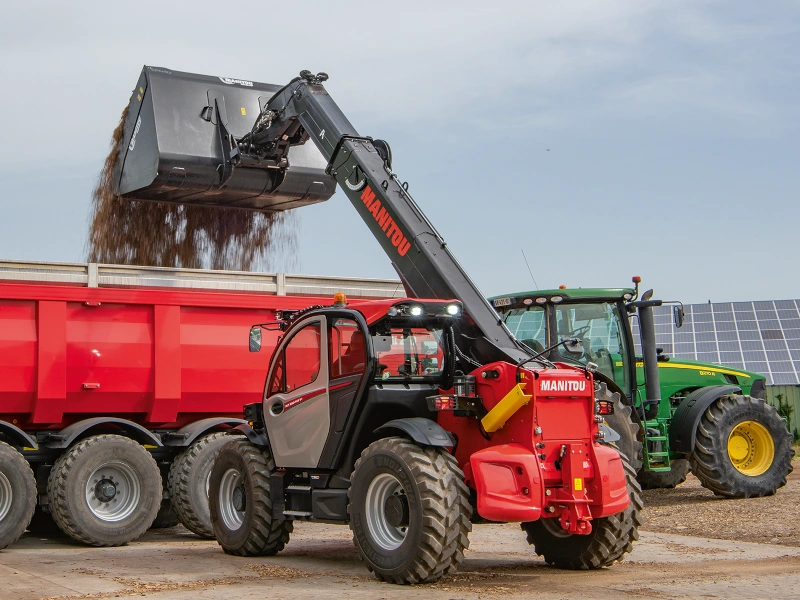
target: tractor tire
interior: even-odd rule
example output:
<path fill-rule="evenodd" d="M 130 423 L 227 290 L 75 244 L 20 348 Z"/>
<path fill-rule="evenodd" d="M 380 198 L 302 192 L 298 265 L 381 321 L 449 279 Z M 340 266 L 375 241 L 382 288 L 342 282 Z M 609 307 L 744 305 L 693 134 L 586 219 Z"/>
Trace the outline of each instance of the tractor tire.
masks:
<path fill-rule="evenodd" d="M 212 433 L 197 440 L 179 455 L 172 464 L 168 476 L 168 489 L 173 508 L 180 522 L 190 531 L 204 538 L 213 539 L 214 535 L 211 523 L 208 495 L 210 474 L 215 460 L 220 450 L 232 438 L 225 433 Z"/>
<path fill-rule="evenodd" d="M 620 394 L 609 390 L 606 383 L 598 382 L 595 386 L 595 400 L 612 401 L 614 409 L 613 414 L 605 416 L 605 423 L 619 435 L 621 440 L 611 443 L 621 453 L 636 472 L 641 471 L 643 455 L 642 451 L 643 445 L 640 439 L 641 431 L 639 424 L 633 421 L 633 411 L 630 406 L 622 403 Z"/>
<path fill-rule="evenodd" d="M 143 446 L 133 440 L 119 435 L 98 435 L 84 439 L 63 453 L 55 462 L 48 481 L 49 508 L 55 522 L 63 532 L 76 540 L 92 546 L 120 546 L 136 539 L 148 530 L 153 523 L 161 507 L 163 490 L 160 472 L 155 460 Z"/>
<path fill-rule="evenodd" d="M 355 465 L 348 494 L 349 502 L 350 525 L 359 554 L 369 570 L 380 580 L 398 584 L 411 584 L 432 582 L 457 569 L 469 544 L 468 535 L 472 528 L 470 519 L 472 511 L 464 476 L 454 456 L 441 448 L 423 447 L 403 438 L 391 437 L 376 441 L 364 450 Z"/>
<path fill-rule="evenodd" d="M 32 518 L 28 525 L 27 530 L 35 535 L 49 538 L 64 537 L 67 535 L 58 527 L 49 511 L 40 505 L 37 505 Z"/>
<path fill-rule="evenodd" d="M 591 533 L 587 535 L 576 535 L 570 534 L 562 529 L 558 519 L 542 519 L 521 524 L 521 528 L 526 532 L 528 543 L 534 546 L 536 554 L 542 556 L 548 564 L 557 568 L 576 570 L 598 569 L 609 566 L 632 550 L 633 542 L 639 539 L 638 528 L 642 523 L 641 512 L 643 508 L 641 489 L 636 479 L 636 473 L 623 456 L 623 461 L 631 504 L 622 512 L 611 516 L 593 520 Z"/>
<path fill-rule="evenodd" d="M 746 498 L 772 495 L 787 482 L 787 477 L 793 470 L 791 463 L 794 452 L 792 448 L 792 437 L 784 422 L 775 409 L 763 400 L 742 395 L 730 395 L 719 398 L 710 405 L 700 420 L 693 452 L 690 456 L 691 469 L 703 486 L 719 496 L 731 498 Z"/>
<path fill-rule="evenodd" d="M 173 508 L 169 499 L 163 499 L 159 511 L 150 529 L 164 529 L 173 527 L 180 523 L 180 521 Z"/>
<path fill-rule="evenodd" d="M 688 459 L 676 459 L 670 461 L 671 470 L 662 472 L 650 471 L 643 469 L 639 472 L 637 478 L 643 490 L 668 488 L 666 489 L 673 489 L 685 481 L 690 470 L 690 465 Z"/>
<path fill-rule="evenodd" d="M 270 476 L 275 466 L 268 449 L 258 447 L 244 439 L 227 442 L 220 450 L 211 472 L 209 484 L 209 505 L 213 534 L 226 553 L 239 556 L 269 556 L 280 552 L 288 542 L 293 528 L 293 521 L 273 519 L 270 483 Z"/>
<path fill-rule="evenodd" d="M 37 496 L 36 484 L 33 472 L 27 461 L 20 452 L 8 444 L 0 442 L 0 549 L 6 548 L 17 540 L 26 529 L 32 518 L 36 506 Z"/>

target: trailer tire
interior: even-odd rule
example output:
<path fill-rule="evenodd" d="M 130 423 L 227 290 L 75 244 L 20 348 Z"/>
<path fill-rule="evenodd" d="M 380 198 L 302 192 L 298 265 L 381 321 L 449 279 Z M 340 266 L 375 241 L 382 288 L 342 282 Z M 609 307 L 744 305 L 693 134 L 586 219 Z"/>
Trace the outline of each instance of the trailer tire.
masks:
<path fill-rule="evenodd" d="M 398 584 L 411 584 L 435 581 L 459 566 L 469 545 L 468 535 L 471 530 L 469 492 L 455 457 L 442 448 L 420 446 L 404 438 L 391 437 L 376 441 L 364 450 L 355 465 L 348 494 L 349 502 L 350 525 L 359 554 L 369 570 L 381 580 Z"/>
<path fill-rule="evenodd" d="M 670 461 L 670 471 L 659 472 L 655 471 L 650 471 L 643 469 L 639 471 L 637 478 L 643 490 L 656 489 L 672 489 L 679 485 L 685 481 L 690 471 L 690 462 L 686 459 L 676 459 Z"/>
<path fill-rule="evenodd" d="M 29 464 L 20 452 L 4 442 L 0 442 L 0 549 L 6 548 L 17 540 L 26 529 L 32 518 L 36 505 L 37 495 L 35 478 Z"/>
<path fill-rule="evenodd" d="M 640 439 L 641 428 L 632 418 L 633 414 L 632 407 L 621 402 L 621 394 L 609 390 L 607 384 L 599 381 L 595 386 L 595 399 L 599 401 L 611 401 L 614 408 L 614 413 L 605 417 L 606 424 L 620 436 L 620 440 L 612 443 L 627 459 L 629 463 L 636 472 L 640 471 L 642 467 L 642 451 L 643 445 Z"/>
<path fill-rule="evenodd" d="M 639 538 L 638 528 L 642 523 L 641 512 L 643 508 L 641 489 L 636 479 L 636 473 L 623 456 L 623 462 L 631 504 L 623 511 L 615 515 L 593 520 L 591 533 L 587 535 L 573 535 L 562 530 L 558 519 L 542 519 L 521 524 L 521 528 L 526 532 L 528 543 L 534 546 L 536 554 L 542 556 L 548 564 L 558 568 L 576 570 L 598 569 L 609 566 L 632 550 L 633 542 Z"/>
<path fill-rule="evenodd" d="M 289 540 L 293 527 L 292 520 L 273 519 L 270 483 L 270 476 L 275 466 L 268 449 L 258 447 L 245 439 L 229 441 L 220 450 L 211 472 L 209 487 L 209 507 L 214 536 L 226 553 L 239 556 L 263 556 L 273 555 L 281 551 Z"/>
<path fill-rule="evenodd" d="M 164 529 L 173 527 L 180 523 L 180 520 L 175 512 L 169 499 L 163 499 L 160 508 L 154 521 L 150 529 Z"/>
<path fill-rule="evenodd" d="M 55 462 L 48 481 L 48 495 L 50 510 L 54 520 L 65 533 L 76 540 L 92 546 L 119 546 L 135 540 L 150 528 L 160 510 L 163 494 L 162 480 L 159 469 L 151 454 L 139 443 L 120 435 L 96 435 L 82 440 L 62 454 Z"/>
<path fill-rule="evenodd" d="M 210 474 L 215 460 L 220 450 L 232 438 L 224 432 L 217 432 L 205 436 L 194 442 L 177 457 L 170 467 L 168 478 L 168 490 L 175 513 L 182 524 L 192 532 L 204 538 L 213 539 L 214 535 L 210 516 L 208 495 Z"/>
<path fill-rule="evenodd" d="M 786 484 L 788 475 L 793 469 L 791 462 L 794 452 L 792 448 L 792 437 L 783 420 L 774 408 L 761 399 L 735 394 L 720 397 L 707 408 L 699 423 L 693 452 L 690 457 L 692 471 L 704 487 L 721 497 L 740 498 L 768 496 Z"/>

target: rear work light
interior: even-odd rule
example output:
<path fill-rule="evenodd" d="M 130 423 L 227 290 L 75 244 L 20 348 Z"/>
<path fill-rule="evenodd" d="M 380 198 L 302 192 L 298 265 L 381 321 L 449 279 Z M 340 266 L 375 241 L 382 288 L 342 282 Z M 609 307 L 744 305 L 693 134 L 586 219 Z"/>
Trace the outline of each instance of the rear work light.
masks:
<path fill-rule="evenodd" d="M 605 416 L 614 414 L 614 410 L 613 401 L 601 400 L 596 402 L 595 410 L 596 414 Z"/>
<path fill-rule="evenodd" d="M 430 410 L 436 411 L 451 410 L 455 410 L 458 405 L 458 398 L 454 395 L 439 395 L 435 396 L 427 397 L 428 406 Z"/>

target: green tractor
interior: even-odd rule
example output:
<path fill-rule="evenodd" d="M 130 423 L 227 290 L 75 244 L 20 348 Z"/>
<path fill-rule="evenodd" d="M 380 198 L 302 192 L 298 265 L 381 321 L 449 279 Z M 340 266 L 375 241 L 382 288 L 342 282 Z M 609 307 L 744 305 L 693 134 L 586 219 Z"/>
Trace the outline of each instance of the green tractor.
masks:
<path fill-rule="evenodd" d="M 652 298 L 652 289 L 639 297 L 639 277 L 633 277 L 634 288 L 586 288 L 530 291 L 489 298 L 511 332 L 548 362 L 596 364 L 597 400 L 605 398 L 630 411 L 640 426 L 641 458 L 632 460 L 639 468 L 639 480 L 644 488 L 672 488 L 684 481 L 690 469 L 705 487 L 722 497 L 749 497 L 770 495 L 785 484 L 792 467 L 792 438 L 783 419 L 766 402 L 765 378 L 759 374 L 720 365 L 669 357 L 656 347 L 653 308 L 666 303 Z M 642 356 L 636 356 L 631 320 L 638 319 Z M 683 306 L 672 302 L 675 327 L 683 325 Z M 629 454 L 639 453 L 639 445 L 620 449 Z"/>

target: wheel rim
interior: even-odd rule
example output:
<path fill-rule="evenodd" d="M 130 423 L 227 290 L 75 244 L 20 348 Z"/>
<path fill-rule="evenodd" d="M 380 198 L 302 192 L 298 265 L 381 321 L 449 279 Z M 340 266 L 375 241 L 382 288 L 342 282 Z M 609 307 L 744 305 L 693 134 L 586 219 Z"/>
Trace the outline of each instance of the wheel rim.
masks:
<path fill-rule="evenodd" d="M 241 472 L 236 469 L 228 469 L 223 475 L 220 483 L 219 494 L 219 509 L 222 520 L 227 529 L 233 531 L 237 530 L 242 526 L 246 511 L 246 495 L 244 487 L 244 481 Z"/>
<path fill-rule="evenodd" d="M 734 427 L 728 438 L 728 455 L 734 467 L 743 474 L 749 476 L 759 476 L 769 469 L 774 459 L 774 443 L 768 430 L 761 424 L 755 421 L 743 421 Z"/>
<path fill-rule="evenodd" d="M 0 521 L 2 521 L 8 514 L 11 508 L 13 496 L 13 490 L 10 482 L 4 474 L 0 471 Z"/>
<path fill-rule="evenodd" d="M 365 505 L 365 515 L 367 526 L 372 538 L 377 545 L 384 550 L 393 550 L 399 547 L 405 540 L 408 528 L 408 501 L 402 485 L 394 475 L 387 473 L 383 473 L 376 476 L 370 484 L 366 494 Z"/>
<path fill-rule="evenodd" d="M 106 463 L 92 472 L 87 481 L 85 491 L 85 495 L 88 507 L 95 516 L 106 522 L 118 522 L 128 517 L 136 510 L 141 498 L 141 483 L 134 470 L 126 463 L 115 461 Z"/>

